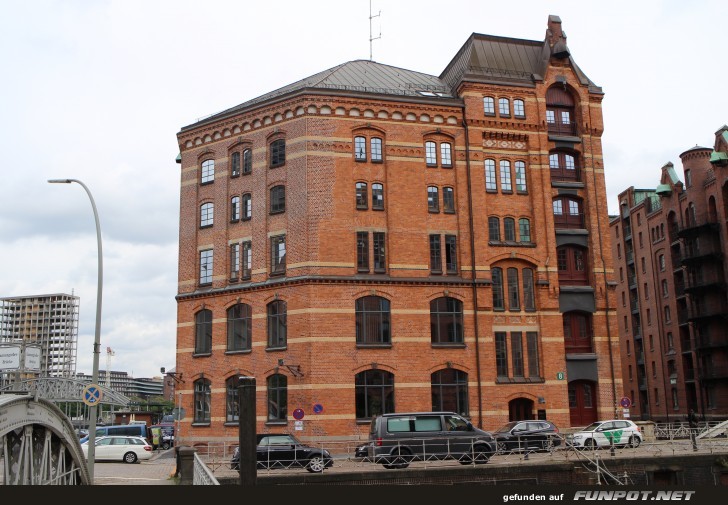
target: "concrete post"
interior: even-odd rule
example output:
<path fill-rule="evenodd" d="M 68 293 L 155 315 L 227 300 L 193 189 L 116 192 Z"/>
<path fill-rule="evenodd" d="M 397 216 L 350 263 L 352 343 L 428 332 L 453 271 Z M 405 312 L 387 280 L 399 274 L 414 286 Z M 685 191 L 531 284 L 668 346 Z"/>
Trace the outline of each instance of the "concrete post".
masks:
<path fill-rule="evenodd" d="M 240 485 L 245 486 L 255 486 L 257 477 L 256 450 L 256 377 L 240 376 L 238 384 L 239 414 L 239 463 Z"/>

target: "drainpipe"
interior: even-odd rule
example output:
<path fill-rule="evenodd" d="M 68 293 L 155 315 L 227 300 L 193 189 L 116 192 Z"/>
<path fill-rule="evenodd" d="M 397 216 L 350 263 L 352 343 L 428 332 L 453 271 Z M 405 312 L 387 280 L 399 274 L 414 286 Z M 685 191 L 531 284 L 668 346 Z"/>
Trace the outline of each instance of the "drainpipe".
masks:
<path fill-rule="evenodd" d="M 479 351 L 479 342 L 478 307 L 475 248 L 474 231 L 474 223 L 472 197 L 472 188 L 470 164 L 469 137 L 469 132 L 467 123 L 465 119 L 465 109 L 463 106 L 463 125 L 465 133 L 466 161 L 467 184 L 468 192 L 469 223 L 470 241 L 470 251 L 472 260 L 471 275 L 471 283 L 473 303 L 475 346 L 476 374 L 477 382 L 478 418 L 478 428 L 483 428 L 481 369 Z"/>

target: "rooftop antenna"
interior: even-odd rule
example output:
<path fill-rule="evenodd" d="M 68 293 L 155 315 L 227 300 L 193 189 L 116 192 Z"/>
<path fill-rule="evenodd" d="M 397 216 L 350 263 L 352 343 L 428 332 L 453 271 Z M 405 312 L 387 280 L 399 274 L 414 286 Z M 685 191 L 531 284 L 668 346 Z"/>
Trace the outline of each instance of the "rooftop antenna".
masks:
<path fill-rule="evenodd" d="M 371 0 L 369 2 L 370 17 L 369 15 L 370 33 L 369 41 L 370 47 L 370 61 L 373 61 L 372 52 L 372 43 L 373 41 L 381 38 L 381 24 L 380 27 L 380 31 L 379 36 L 375 37 L 372 36 L 372 19 L 376 17 L 380 17 L 381 13 L 381 9 L 377 15 L 372 16 L 371 5 Z"/>

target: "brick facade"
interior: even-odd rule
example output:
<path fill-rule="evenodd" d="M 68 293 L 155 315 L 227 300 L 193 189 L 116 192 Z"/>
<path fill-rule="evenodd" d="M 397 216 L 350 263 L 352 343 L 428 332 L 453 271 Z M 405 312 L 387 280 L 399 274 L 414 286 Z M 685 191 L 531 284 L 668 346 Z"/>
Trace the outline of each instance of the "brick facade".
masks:
<path fill-rule="evenodd" d="M 574 409 L 569 406 L 569 385 L 594 391 L 590 416 L 611 418 L 622 390 L 602 149 L 602 90 L 589 81 L 568 55 L 559 18 L 551 16 L 545 42 L 524 41 L 473 34 L 440 78 L 361 61 L 342 66 L 372 79 L 378 73 L 388 73 L 401 93 L 371 85 L 319 87 L 305 80 L 180 130 L 181 170 L 177 355 L 176 370 L 185 382 L 176 385 L 187 415 L 181 423 L 181 439 L 190 444 L 237 439 L 237 422 L 226 422 L 226 380 L 243 374 L 256 377 L 258 431 L 294 430 L 293 409 L 304 410 L 301 438 L 366 436 L 369 416 L 357 416 L 356 375 L 369 371 L 389 371 L 394 382 L 394 408 L 398 411 L 432 410 L 432 373 L 456 370 L 466 382 L 467 406 L 459 405 L 477 426 L 494 430 L 512 417 L 546 417 L 560 426 L 572 425 Z M 538 74 L 489 68 L 457 67 L 481 40 L 542 54 Z M 356 302 L 368 296 L 389 304 L 388 341 L 381 345 L 357 344 Z M 241 303 L 251 306 L 252 345 L 248 351 L 227 350 L 227 309 Z M 570 133 L 554 132 L 549 121 L 547 91 L 556 87 L 572 98 Z M 575 310 L 586 315 L 588 348 L 566 353 L 562 312 Z M 277 373 L 287 380 L 287 413 L 283 422 L 269 422 L 267 379 Z M 432 341 L 431 304 L 440 299 L 457 306 L 461 323 L 445 325 L 445 343 Z M 286 343 L 281 346 L 269 346 L 267 306 L 277 300 L 286 305 Z M 231 245 L 249 241 L 252 247 L 251 278 L 231 281 Z M 577 158 L 579 177 L 565 182 L 553 181 L 548 156 L 559 151 Z M 574 246 L 585 253 L 577 269 L 584 278 L 576 284 L 560 276 L 559 248 Z M 581 202 L 580 223 L 567 229 L 554 221 L 553 199 L 562 197 Z M 212 311 L 212 349 L 196 348 L 196 315 L 202 310 Z M 272 276 L 271 237 L 285 235 L 285 274 Z M 231 222 L 231 198 L 252 194 L 251 219 Z M 232 152 L 252 152 L 252 174 L 232 176 Z M 208 384 L 210 413 L 195 416 L 195 384 Z M 508 369 L 497 373 L 495 339 L 506 333 Z M 494 307 L 493 268 L 503 269 L 504 308 Z M 285 212 L 270 213 L 270 189 L 285 185 Z M 212 250 L 212 282 L 200 284 L 202 250 Z M 272 141 L 285 140 L 285 163 L 270 169 Z M 358 233 L 367 234 L 368 272 L 358 267 Z M 430 236 L 440 236 L 442 274 L 432 264 Z M 485 160 L 496 163 L 496 192 L 486 192 Z M 204 203 L 214 203 L 214 225 L 200 227 L 200 209 Z M 201 184 L 202 162 L 214 159 L 214 182 Z M 356 208 L 356 183 L 367 184 L 367 209 Z M 372 209 L 373 184 L 383 186 L 384 210 Z M 384 234 L 383 272 L 376 271 L 376 239 Z M 355 137 L 367 140 L 367 161 L 356 161 Z M 532 271 L 533 308 L 526 300 L 524 269 Z M 428 187 L 438 188 L 438 212 L 428 211 Z M 523 368 L 514 367 L 513 342 L 523 344 Z M 512 190 L 504 191 L 501 162 L 509 162 Z M 434 142 L 437 152 L 436 166 L 428 166 L 426 142 Z M 381 161 L 371 159 L 371 138 L 381 139 Z M 444 188 L 454 191 L 454 212 L 445 212 Z M 489 217 L 499 218 L 499 241 L 489 235 Z M 495 114 L 485 114 L 484 97 L 495 98 Z M 518 293 L 508 288 L 509 267 L 517 276 Z M 503 221 L 512 218 L 516 230 L 510 240 Z M 509 115 L 498 112 L 500 98 L 508 98 Z M 516 170 L 516 165 L 525 167 L 525 189 Z M 451 166 L 441 151 L 450 144 Z M 531 238 L 520 228 L 528 220 Z M 443 395 L 454 402 L 452 386 Z"/>
<path fill-rule="evenodd" d="M 681 179 L 671 162 L 663 166 L 660 184 L 655 190 L 641 190 L 630 187 L 619 195 L 621 214 L 611 220 L 611 231 L 619 276 L 617 293 L 619 329 L 625 394 L 635 400 L 634 417 L 662 421 L 684 421 L 691 409 L 706 420 L 723 420 L 728 414 L 728 346 L 726 288 L 728 284 L 726 256 L 728 207 L 728 128 L 724 126 L 716 134 L 714 149 L 697 146 L 680 154 L 682 169 Z"/>

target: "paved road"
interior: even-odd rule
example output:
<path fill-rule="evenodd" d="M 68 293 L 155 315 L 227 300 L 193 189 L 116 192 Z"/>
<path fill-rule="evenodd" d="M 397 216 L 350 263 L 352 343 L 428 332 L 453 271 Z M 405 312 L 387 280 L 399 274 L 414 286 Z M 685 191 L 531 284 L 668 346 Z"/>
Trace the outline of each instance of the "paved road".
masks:
<path fill-rule="evenodd" d="M 176 468 L 176 461 L 174 449 L 163 451 L 155 451 L 152 459 L 133 464 L 110 462 L 96 462 L 94 472 L 94 485 L 175 485 L 177 481 L 173 478 Z"/>

